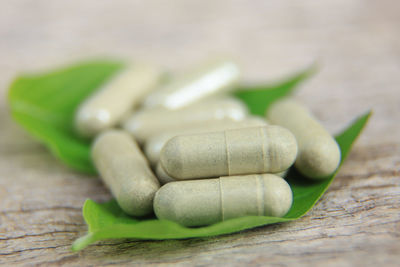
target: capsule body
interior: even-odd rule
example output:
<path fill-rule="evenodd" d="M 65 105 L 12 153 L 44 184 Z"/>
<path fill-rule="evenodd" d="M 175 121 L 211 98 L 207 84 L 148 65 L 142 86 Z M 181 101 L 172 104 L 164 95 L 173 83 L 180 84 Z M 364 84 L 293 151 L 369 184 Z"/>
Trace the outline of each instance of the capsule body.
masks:
<path fill-rule="evenodd" d="M 75 127 L 79 134 L 86 137 L 92 137 L 101 131 L 110 128 L 118 123 L 127 112 L 142 101 L 145 96 L 158 85 L 162 74 L 159 70 L 149 66 L 143 65 L 134 65 L 125 68 L 118 73 L 108 82 L 104 86 L 98 90 L 80 105 L 75 115 Z"/>
<path fill-rule="evenodd" d="M 296 157 L 297 151 L 297 145 L 294 136 L 287 130 L 278 126 L 263 126 L 237 129 L 208 133 L 176 136 L 172 138 L 166 143 L 161 152 L 160 158 L 160 162 L 165 172 L 170 176 L 178 180 L 202 178 L 247 174 L 266 173 L 275 173 L 283 171 L 289 168 L 293 163 Z"/>
<path fill-rule="evenodd" d="M 290 130 L 295 136 L 298 142 L 299 152 L 295 164 L 300 173 L 310 178 L 317 179 L 322 179 L 327 177 L 333 173 L 337 168 L 340 162 L 341 155 L 339 147 L 335 140 L 314 117 L 309 110 L 294 100 L 286 99 L 277 102 L 270 107 L 268 111 L 267 116 L 271 123 L 283 126 Z"/>
<path fill-rule="evenodd" d="M 207 225 L 234 218 L 245 216 L 265 216 L 282 217 L 288 212 L 292 204 L 292 192 L 290 187 L 284 179 L 275 175 L 269 174 L 262 174 L 258 175 L 234 176 L 211 179 L 173 182 L 165 185 L 157 192 L 154 201 L 154 209 L 156 216 L 160 219 L 164 219 L 173 221 L 185 226 L 196 226 Z"/>
<path fill-rule="evenodd" d="M 108 187 L 122 209 L 128 214 L 135 216 L 143 216 L 152 213 L 152 203 L 155 193 L 160 187 L 159 182 L 150 169 L 146 160 L 136 143 L 128 133 L 118 130 L 108 130 L 97 137 L 92 147 L 92 158 L 97 169 L 103 181 Z"/>
<path fill-rule="evenodd" d="M 160 134 L 149 137 L 147 140 L 144 147 L 144 151 L 151 164 L 154 165 L 159 161 L 160 153 L 162 148 L 168 140 L 175 136 L 180 135 L 211 132 L 218 131 L 248 127 L 264 126 L 267 125 L 267 121 L 259 117 L 253 116 L 249 116 L 242 120 L 238 121 L 229 119 L 221 120 L 217 120 L 203 121 L 193 125 L 178 127 L 178 128 L 163 132 Z"/>
<path fill-rule="evenodd" d="M 177 110 L 169 110 L 162 108 L 146 109 L 135 113 L 123 123 L 123 128 L 127 131 L 134 135 L 137 140 L 141 143 L 145 141 L 152 136 L 157 135 L 165 131 L 170 131 L 177 128 L 187 127 L 212 120 L 223 120 L 227 119 L 234 120 L 242 120 L 247 116 L 248 112 L 247 108 L 243 103 L 236 99 L 227 97 L 225 98 L 211 99 L 206 102 L 200 102 L 188 107 Z"/>
<path fill-rule="evenodd" d="M 240 76 L 240 70 L 237 64 L 229 60 L 220 60 L 209 62 L 200 67 L 182 75 L 163 87 L 160 88 L 149 95 L 145 100 L 143 104 L 145 108 L 163 107 L 169 109 L 178 109 L 217 93 L 227 91 L 235 87 L 239 80 Z"/>

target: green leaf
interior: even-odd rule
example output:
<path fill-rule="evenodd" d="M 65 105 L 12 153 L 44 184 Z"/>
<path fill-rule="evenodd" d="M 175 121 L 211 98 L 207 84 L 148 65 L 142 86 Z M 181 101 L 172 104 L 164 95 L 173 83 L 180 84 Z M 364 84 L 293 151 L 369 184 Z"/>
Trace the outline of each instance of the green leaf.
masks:
<path fill-rule="evenodd" d="M 110 77 L 115 71 L 122 67 L 121 63 L 106 61 L 93 61 L 79 64 L 48 73 L 36 75 L 24 75 L 15 79 L 9 90 L 8 98 L 12 116 L 27 131 L 48 147 L 53 154 L 67 165 L 76 170 L 92 174 L 96 173 L 90 158 L 90 142 L 79 137 L 75 133 L 73 129 L 73 116 L 78 104 Z"/>
<path fill-rule="evenodd" d="M 217 223 L 213 225 L 203 227 L 195 228 L 184 227 L 174 222 L 154 219 L 135 219 L 126 215 L 117 204 L 115 200 L 102 204 L 97 203 L 89 199 L 84 203 L 83 214 L 85 220 L 89 227 L 89 233 L 75 241 L 72 247 L 73 251 L 81 250 L 90 244 L 97 241 L 112 238 L 127 238 L 160 240 L 165 239 L 179 239 L 201 237 L 213 236 L 231 233 L 259 226 L 298 219 L 310 210 L 326 190 L 335 177 L 336 173 L 324 181 L 316 182 L 310 181 L 294 171 L 291 171 L 287 180 L 292 189 L 294 198 L 292 207 L 288 214 L 282 218 L 263 216 L 250 216 L 233 219 Z M 352 145 L 366 124 L 372 112 L 369 112 L 361 116 L 336 138 L 341 149 L 342 157 L 341 165 L 346 158 L 350 150 Z"/>

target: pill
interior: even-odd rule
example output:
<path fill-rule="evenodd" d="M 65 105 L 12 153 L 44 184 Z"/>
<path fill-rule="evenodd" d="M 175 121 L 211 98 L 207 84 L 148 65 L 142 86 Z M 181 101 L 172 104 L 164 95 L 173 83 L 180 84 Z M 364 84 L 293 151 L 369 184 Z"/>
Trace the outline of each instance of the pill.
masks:
<path fill-rule="evenodd" d="M 292 192 L 290 187 L 286 181 L 280 177 L 272 174 L 259 174 L 255 175 L 220 177 L 216 179 L 193 180 L 189 181 L 181 181 L 169 183 L 161 187 L 154 199 L 154 209 L 156 216 L 160 219 L 170 220 L 185 226 L 198 226 L 207 225 L 222 221 L 244 216 L 265 216 L 282 217 L 290 210 L 292 203 Z"/>
<path fill-rule="evenodd" d="M 152 206 L 153 199 L 156 192 L 160 186 L 158 181 L 150 169 L 147 161 L 134 140 L 128 133 L 120 130 L 108 130 L 98 135 L 92 147 L 92 158 L 97 169 L 103 181 L 116 199 L 120 207 L 128 214 L 134 216 L 143 216 L 149 214 L 153 211 Z"/>
<path fill-rule="evenodd" d="M 295 138 L 288 130 L 279 126 L 262 126 L 227 130 L 209 133 L 196 134 L 175 136 L 168 141 L 163 148 L 160 155 L 160 162 L 166 173 L 173 178 L 180 180 L 212 177 L 227 176 L 246 174 L 271 173 L 280 172 L 289 168 L 295 160 L 297 152 L 297 146 Z"/>
<path fill-rule="evenodd" d="M 291 99 L 285 99 L 274 103 L 269 109 L 267 115 L 268 119 L 273 123 L 287 128 L 294 134 L 298 142 L 299 152 L 294 166 L 304 175 L 310 178 L 317 179 L 322 179 L 327 177 L 335 171 L 339 165 L 341 156 L 339 147 L 335 140 L 314 117 L 309 110 L 299 103 Z"/>
<path fill-rule="evenodd" d="M 167 130 L 157 135 L 152 136 L 145 141 L 144 151 L 148 159 L 152 165 L 155 165 L 159 160 L 160 153 L 162 148 L 168 140 L 175 136 L 180 135 L 186 134 L 201 133 L 217 131 L 247 127 L 263 126 L 267 124 L 266 120 L 256 116 L 250 116 L 240 121 L 230 120 L 232 119 L 218 120 L 202 121 L 196 124 L 188 126 L 183 125 L 175 129 Z"/>
<path fill-rule="evenodd" d="M 248 112 L 247 107 L 239 100 L 234 98 L 227 97 L 223 98 L 211 99 L 204 102 L 199 102 L 191 106 L 176 110 L 169 110 L 162 108 L 146 109 L 133 113 L 122 125 L 124 129 L 134 135 L 135 138 L 140 144 L 152 136 L 157 135 L 165 131 L 185 126 L 190 127 L 201 122 L 213 120 L 222 120 L 226 119 L 237 120 L 242 120 L 247 116 Z"/>
<path fill-rule="evenodd" d="M 79 107 L 75 115 L 75 127 L 78 133 L 85 137 L 92 137 L 104 130 L 110 128 L 118 123 L 124 115 L 126 115 L 131 109 L 139 104 L 143 100 L 144 96 L 156 87 L 159 83 L 162 74 L 158 69 L 145 65 L 137 65 L 127 66 L 119 72 L 101 88 L 88 97 Z"/>
<path fill-rule="evenodd" d="M 177 77 L 169 83 L 148 95 L 144 101 L 143 106 L 146 108 L 152 108 L 159 106 L 169 109 L 178 109 L 193 103 L 214 94 L 228 91 L 236 86 L 240 77 L 240 70 L 237 64 L 230 60 L 212 60 L 214 61 L 207 62 L 199 67 L 187 73 L 183 73 L 181 77 Z"/>

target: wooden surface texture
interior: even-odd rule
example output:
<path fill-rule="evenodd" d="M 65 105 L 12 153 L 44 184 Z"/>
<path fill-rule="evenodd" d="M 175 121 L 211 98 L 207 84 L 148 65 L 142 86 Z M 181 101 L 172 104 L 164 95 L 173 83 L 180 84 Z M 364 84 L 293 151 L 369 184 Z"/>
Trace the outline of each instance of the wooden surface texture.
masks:
<path fill-rule="evenodd" d="M 262 266 L 266 265 L 325 266 L 396 266 L 400 260 L 400 32 L 399 1 L 326 0 L 322 1 L 116 1 L 97 0 L 83 1 L 20 1 L 3 0 L 0 11 L 0 262 L 4 266 L 27 265 L 64 265 L 81 266 L 163 264 L 168 265 Z M 14 77 L 20 72 L 44 70 L 78 60 L 107 55 L 119 58 L 149 60 L 178 71 L 207 57 L 220 54 L 234 55 L 242 62 L 246 82 L 269 81 L 300 69 L 315 61 L 321 66 L 318 74 L 299 88 L 295 96 L 308 105 L 331 132 L 338 132 L 354 117 L 372 108 L 374 115 L 331 187 L 314 208 L 305 216 L 297 221 L 258 228 L 220 237 L 161 241 L 110 240 L 97 243 L 78 253 L 70 252 L 71 243 L 87 231 L 81 212 L 82 203 L 89 197 L 97 201 L 107 201 L 111 196 L 99 180 L 71 171 L 62 164 L 11 120 L 6 101 L 7 88 Z"/>

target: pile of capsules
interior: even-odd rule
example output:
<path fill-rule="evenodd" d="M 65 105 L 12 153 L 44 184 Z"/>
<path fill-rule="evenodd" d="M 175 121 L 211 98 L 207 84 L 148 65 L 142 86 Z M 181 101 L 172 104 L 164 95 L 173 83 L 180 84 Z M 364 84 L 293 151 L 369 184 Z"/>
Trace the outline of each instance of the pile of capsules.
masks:
<path fill-rule="evenodd" d="M 125 67 L 103 86 L 81 104 L 76 113 L 75 120 L 76 130 L 80 135 L 95 139 L 92 145 L 92 159 L 103 181 L 126 213 L 133 216 L 144 216 L 154 212 L 158 218 L 174 221 L 185 226 L 200 226 L 246 215 L 283 217 L 290 209 L 293 199 L 291 188 L 283 177 L 294 163 L 298 171 L 311 179 L 324 179 L 336 170 L 340 161 L 340 149 L 334 139 L 316 120 L 305 107 L 291 99 L 286 99 L 276 102 L 267 110 L 266 119 L 250 115 L 245 105 L 228 94 L 237 87 L 240 77 L 240 70 L 237 64 L 227 59 L 207 63 L 198 68 L 171 79 L 166 83 L 162 82 L 164 73 L 157 68 L 142 64 L 135 64 Z"/>

